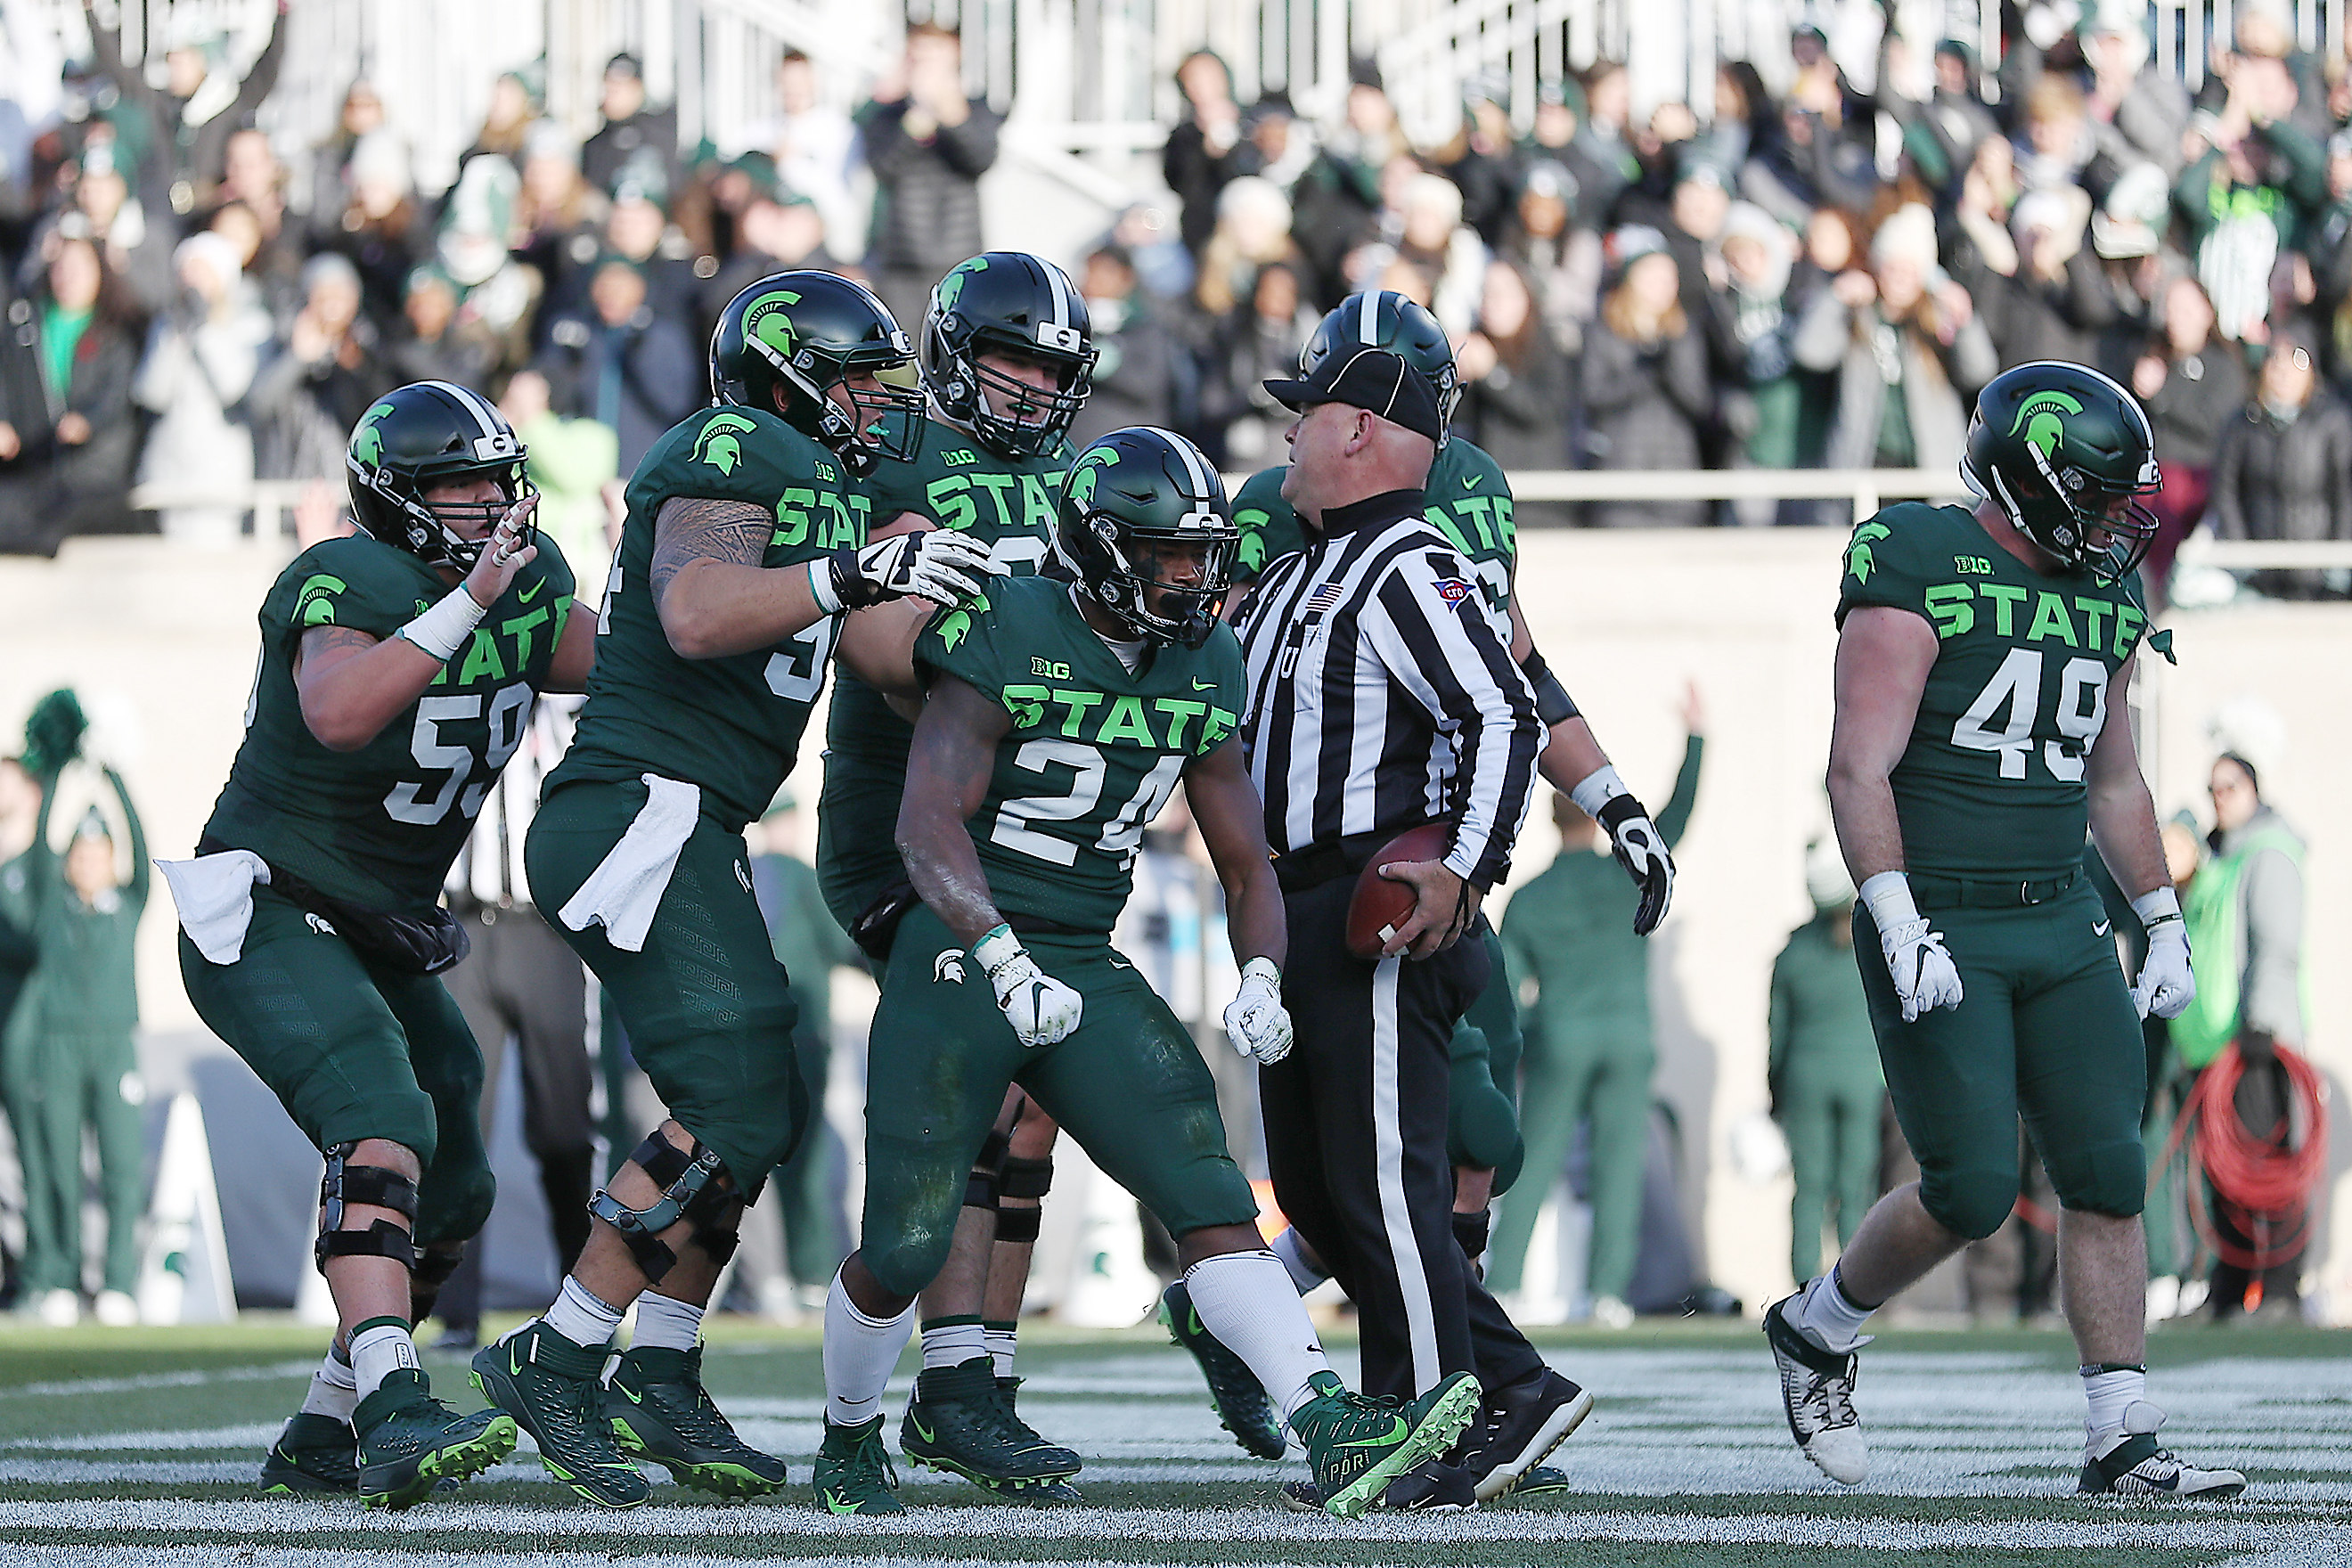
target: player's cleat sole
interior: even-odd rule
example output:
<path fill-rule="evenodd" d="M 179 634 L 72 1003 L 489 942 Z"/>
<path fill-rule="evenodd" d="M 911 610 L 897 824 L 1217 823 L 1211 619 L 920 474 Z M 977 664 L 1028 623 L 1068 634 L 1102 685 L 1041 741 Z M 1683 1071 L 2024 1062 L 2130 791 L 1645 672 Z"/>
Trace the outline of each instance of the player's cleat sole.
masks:
<path fill-rule="evenodd" d="M 701 1381 L 702 1347 L 686 1351 L 658 1347 L 636 1347 L 624 1354 L 603 1392 L 616 1448 L 628 1458 L 662 1466 L 677 1484 L 726 1498 L 741 1499 L 771 1494 L 787 1484 L 785 1462 L 744 1443 L 711 1400 Z"/>
<path fill-rule="evenodd" d="M 633 1509 L 649 1499 L 651 1484 L 619 1451 L 603 1405 L 602 1371 L 610 1345 L 578 1346 L 536 1319 L 503 1339 L 483 1347 L 470 1361 L 473 1382 L 488 1401 L 535 1438 L 544 1469 L 586 1500 L 609 1509 Z"/>
<path fill-rule="evenodd" d="M 1843 1485 L 1857 1486 L 1868 1478 L 1868 1449 L 1853 1401 L 1859 1360 L 1853 1352 L 1836 1352 L 1822 1347 L 1802 1334 L 1786 1316 L 1786 1310 L 1799 1298 L 1792 1296 L 1766 1310 L 1763 1328 L 1778 1370 L 1784 1412 L 1792 1437 L 1802 1454 L 1825 1475 Z"/>
<path fill-rule="evenodd" d="M 904 1513 L 905 1507 L 897 1495 L 898 1479 L 881 1432 L 884 1418 L 878 1415 L 853 1427 L 840 1427 L 825 1420 L 821 1446 L 816 1457 L 813 1488 L 814 1504 L 819 1510 L 835 1515 L 874 1515 Z"/>
<path fill-rule="evenodd" d="M 1473 1471 L 1476 1477 L 1475 1500 L 1484 1504 L 1506 1496 L 1581 1426 L 1594 1406 L 1591 1392 L 1548 1367 L 1521 1383 L 1486 1397 L 1486 1446 Z"/>
<path fill-rule="evenodd" d="M 2164 1417 L 2146 1401 L 2135 1401 L 2126 1408 L 2123 1426 L 2089 1446 L 2077 1488 L 2082 1494 L 2189 1500 L 2222 1500 L 2237 1497 L 2246 1489 L 2247 1478 L 2237 1470 L 2203 1468 L 2187 1464 L 2160 1445 L 2155 1434 Z"/>
<path fill-rule="evenodd" d="M 1391 1481 L 1370 1510 L 1387 1512 L 1450 1513 L 1475 1510 L 1475 1479 L 1466 1469 L 1427 1461 Z M 1283 1483 L 1276 1496 L 1283 1508 L 1295 1512 L 1327 1515 L 1329 1511 L 1321 1495 L 1310 1480 L 1294 1479 Z"/>
<path fill-rule="evenodd" d="M 1279 1460 L 1285 1456 L 1288 1445 L 1284 1426 L 1261 1383 L 1245 1363 L 1202 1326 L 1182 1279 L 1171 1283 L 1160 1299 L 1158 1317 L 1175 1342 L 1191 1352 L 1201 1368 L 1220 1422 L 1245 1451 L 1262 1459 Z"/>
<path fill-rule="evenodd" d="M 911 1463 L 961 1477 L 1003 1497 L 1077 1474 L 1083 1465 L 1075 1451 L 1048 1442 L 1019 1423 L 1005 1406 L 991 1357 L 982 1355 L 955 1366 L 923 1370 L 900 1427 L 900 1448 Z"/>
<path fill-rule="evenodd" d="M 499 1462 L 514 1450 L 520 1436 L 514 1420 L 493 1409 L 462 1415 L 430 1394 L 422 1373 L 405 1369 L 392 1373 L 377 1391 L 360 1402 L 352 1421 L 358 1435 L 357 1491 L 366 1508 L 402 1510 L 427 1499 L 442 1482 L 461 1482 Z"/>
<path fill-rule="evenodd" d="M 1317 1395 L 1301 1407 L 1293 1422 L 1307 1446 L 1316 1484 L 1328 1513 L 1344 1518 L 1358 1517 L 1382 1495 L 1391 1480 L 1453 1447 L 1476 1416 L 1480 1396 L 1476 1378 L 1468 1373 L 1454 1373 L 1428 1393 L 1407 1404 L 1351 1394 L 1330 1373 L 1318 1373 L 1311 1382 Z"/>
<path fill-rule="evenodd" d="M 1573 1489 L 1573 1483 L 1565 1471 L 1554 1466 L 1539 1465 L 1528 1471 L 1507 1495 L 1514 1500 L 1551 1494 L 1564 1493 Z"/>
<path fill-rule="evenodd" d="M 263 1496 L 352 1495 L 359 1491 L 358 1438 L 349 1423 L 326 1415 L 304 1411 L 290 1417 L 265 1458 L 259 1479 Z"/>

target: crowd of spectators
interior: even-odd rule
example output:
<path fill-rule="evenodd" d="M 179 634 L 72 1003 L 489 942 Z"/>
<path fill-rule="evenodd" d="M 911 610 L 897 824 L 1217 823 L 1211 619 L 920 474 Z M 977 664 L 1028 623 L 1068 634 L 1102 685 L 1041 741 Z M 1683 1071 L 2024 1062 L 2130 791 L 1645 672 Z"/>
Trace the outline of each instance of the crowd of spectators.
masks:
<path fill-rule="evenodd" d="M 1458 126 L 1442 145 L 1414 145 L 1370 62 L 1359 64 L 1336 123 L 1303 118 L 1279 90 L 1244 105 L 1217 55 L 1187 57 L 1162 166 L 1169 196 L 1140 199 L 1070 261 L 1091 304 L 1102 358 L 1078 439 L 1138 420 L 1180 428 L 1234 470 L 1279 460 L 1285 416 L 1259 382 L 1291 366 L 1321 312 L 1354 289 L 1391 288 L 1427 304 L 1454 338 L 1463 385 L 1456 426 L 1511 468 L 1952 468 L 1976 388 L 2009 364 L 2061 356 L 2102 367 L 2147 403 L 2166 478 L 2158 569 L 2200 519 L 2225 538 L 2352 539 L 2352 85 L 2343 59 L 2298 49 L 2283 0 L 2250 0 L 2194 92 L 2157 67 L 2139 5 L 2012 6 L 1998 62 L 1948 39 L 1925 50 L 1890 32 L 1868 72 L 1842 69 L 1818 28 L 1796 29 L 1777 96 L 1749 61 L 1723 64 L 1705 123 L 1682 101 L 1637 111 L 1627 70 L 1613 62 L 1541 85 L 1523 135 L 1500 80 L 1467 83 Z M 913 27 L 904 58 L 854 113 L 830 107 L 809 58 L 783 56 L 770 113 L 724 142 L 688 146 L 627 55 L 604 72 L 599 130 L 581 142 L 544 115 L 531 72 L 506 74 L 446 194 L 418 189 L 409 147 L 371 84 L 354 79 L 301 192 L 251 115 L 276 80 L 284 26 L 242 79 L 227 79 L 216 39 L 174 36 L 157 89 L 93 17 L 94 58 L 67 66 L 55 113 L 0 115 L 0 548 L 50 550 L 64 532 L 131 527 L 125 480 L 166 481 L 189 498 L 162 511 L 166 532 L 213 539 L 241 526 L 214 498 L 247 479 L 338 481 L 342 432 L 383 388 L 425 375 L 480 385 L 545 437 L 551 507 L 593 521 L 597 490 L 704 396 L 701 348 L 715 310 L 744 282 L 786 266 L 830 267 L 866 278 L 913 331 L 933 279 L 986 242 L 978 181 L 998 159 L 1001 116 L 967 92 L 955 33 Z M 1526 505 L 1522 521 L 1612 526 L 1844 521 L 1843 503 Z M 2345 591 L 2344 573 L 2264 576 L 2263 591 L 2305 597 Z"/>

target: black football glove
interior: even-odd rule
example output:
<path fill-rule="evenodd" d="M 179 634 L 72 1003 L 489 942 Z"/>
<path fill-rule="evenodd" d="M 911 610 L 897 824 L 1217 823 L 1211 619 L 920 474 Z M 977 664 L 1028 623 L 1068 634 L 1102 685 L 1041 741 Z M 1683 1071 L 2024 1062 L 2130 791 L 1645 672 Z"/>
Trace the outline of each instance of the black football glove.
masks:
<path fill-rule="evenodd" d="M 1641 890 L 1641 900 L 1632 925 L 1634 934 L 1647 936 L 1663 920 L 1671 900 L 1675 868 L 1660 832 L 1640 802 L 1629 794 L 1621 794 L 1605 802 L 1596 818 L 1600 826 L 1609 833 L 1614 856 Z"/>

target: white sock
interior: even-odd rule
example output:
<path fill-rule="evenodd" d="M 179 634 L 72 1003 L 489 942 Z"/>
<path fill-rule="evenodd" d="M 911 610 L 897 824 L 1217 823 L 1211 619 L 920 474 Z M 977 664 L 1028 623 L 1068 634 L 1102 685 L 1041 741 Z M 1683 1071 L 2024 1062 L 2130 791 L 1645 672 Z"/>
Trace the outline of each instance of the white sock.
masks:
<path fill-rule="evenodd" d="M 541 1319 L 553 1331 L 583 1348 L 609 1344 L 616 1335 L 625 1310 L 606 1304 L 579 1283 L 575 1278 L 566 1276 L 556 1299 Z"/>
<path fill-rule="evenodd" d="M 638 1297 L 636 1319 L 632 1343 L 635 1348 L 670 1348 L 684 1351 L 693 1349 L 707 1309 L 649 1290 Z"/>
<path fill-rule="evenodd" d="M 853 1426 L 877 1416 L 889 1378 L 911 1334 L 917 1308 L 911 1301 L 904 1311 L 888 1320 L 872 1319 L 856 1308 L 837 1274 L 827 1295 L 824 1336 L 823 1361 L 828 1396 L 824 1419 L 836 1426 Z"/>
<path fill-rule="evenodd" d="M 1788 1314 L 1793 1325 L 1823 1348 L 1841 1354 L 1856 1349 L 1862 1339 L 1861 1327 L 1876 1309 L 1856 1306 L 1842 1289 L 1836 1266 L 1830 1272 L 1811 1279 L 1799 1298 L 1793 1310 Z"/>
<path fill-rule="evenodd" d="M 1307 1259 L 1304 1244 L 1295 1227 L 1286 1229 L 1273 1240 L 1269 1248 L 1288 1272 L 1297 1294 L 1303 1297 L 1325 1283 L 1329 1276 Z"/>
<path fill-rule="evenodd" d="M 1184 1276 L 1187 1289 L 1202 1326 L 1250 1367 L 1282 1410 L 1286 1420 L 1313 1395 L 1307 1383 L 1317 1373 L 1329 1371 L 1328 1363 L 1280 1259 L 1267 1250 L 1219 1255 L 1196 1264 Z"/>
<path fill-rule="evenodd" d="M 325 1415 L 349 1425 L 359 1397 L 356 1376 L 352 1363 L 331 1349 L 311 1378 L 310 1388 L 300 1408 L 302 1413 Z"/>
<path fill-rule="evenodd" d="M 356 1399 L 363 1399 L 376 1391 L 390 1374 L 398 1370 L 415 1370 L 421 1365 L 408 1326 L 404 1321 L 373 1319 L 352 1336 L 351 1355 Z"/>
<path fill-rule="evenodd" d="M 2147 1373 L 2144 1368 L 2091 1365 L 2080 1367 L 2087 1401 L 2086 1431 L 2094 1440 L 2124 1427 L 2126 1411 L 2133 1402 L 2146 1400 Z"/>
<path fill-rule="evenodd" d="M 1001 1379 L 1013 1376 L 1017 1347 L 1017 1324 L 998 1325 L 983 1323 L 984 1341 L 994 1363 L 994 1375 Z"/>
<path fill-rule="evenodd" d="M 956 1366 L 992 1353 L 982 1324 L 978 1319 L 957 1317 L 923 1324 L 920 1331 L 923 1369 L 927 1371 Z"/>

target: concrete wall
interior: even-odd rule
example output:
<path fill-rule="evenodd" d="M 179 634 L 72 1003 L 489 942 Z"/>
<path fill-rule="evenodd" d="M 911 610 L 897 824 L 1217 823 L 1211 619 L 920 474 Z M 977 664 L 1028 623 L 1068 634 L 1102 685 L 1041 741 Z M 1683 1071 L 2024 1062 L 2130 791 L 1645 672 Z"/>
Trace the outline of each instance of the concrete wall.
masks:
<path fill-rule="evenodd" d="M 1755 1304 L 1787 1288 L 1787 1184 L 1744 1184 L 1725 1158 L 1727 1129 L 1764 1104 L 1765 1005 L 1769 966 L 1788 931 L 1808 913 L 1800 868 L 1806 844 L 1828 826 L 1820 784 L 1830 722 L 1831 623 L 1842 534 L 1790 530 L 1678 534 L 1531 533 L 1522 538 L 1521 598 L 1537 637 L 1639 793 L 1658 803 L 1680 754 L 1677 712 L 1685 680 L 1700 683 L 1710 717 L 1710 750 L 1674 912 L 1653 945 L 1663 1092 L 1678 1107 L 1704 1205 L 1704 1253 L 1716 1279 Z M 125 765 L 159 855 L 188 854 L 233 756 L 256 657 L 255 610 L 287 552 L 265 545 L 204 555 L 141 540 L 72 541 L 55 563 L 0 559 L 0 749 L 13 750 L 23 715 L 38 694 L 62 683 L 131 715 L 136 735 Z M 2210 717 L 2231 700 L 2263 699 L 2284 719 L 2288 743 L 2265 770 L 2265 791 L 2309 837 L 2315 1054 L 2339 1077 L 2352 1070 L 2352 975 L 2341 961 L 2352 931 L 2352 846 L 2331 811 L 2352 765 L 2352 608 L 2269 605 L 2177 616 L 2179 668 L 2149 671 L 2141 721 L 2159 811 L 2202 806 Z M 198 1028 L 178 982 L 168 900 L 158 887 L 158 910 L 142 931 L 140 982 L 145 1019 L 159 1031 Z M 2316 1264 L 2336 1317 L 2352 1319 L 2352 1205 L 2339 1205 Z M 1536 811 L 1518 860 L 1530 876 L 1555 850 L 1547 812 Z M 803 767 L 814 770 L 821 723 L 813 727 Z"/>

